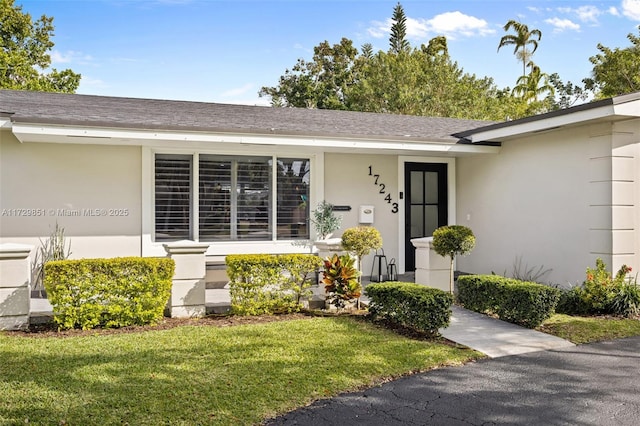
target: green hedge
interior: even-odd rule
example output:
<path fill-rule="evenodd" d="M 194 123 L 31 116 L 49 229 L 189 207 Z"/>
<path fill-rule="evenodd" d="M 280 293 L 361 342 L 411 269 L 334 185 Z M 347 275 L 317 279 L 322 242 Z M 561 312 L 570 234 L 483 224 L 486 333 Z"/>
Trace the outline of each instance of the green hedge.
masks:
<path fill-rule="evenodd" d="M 262 314 L 295 312 L 301 310 L 301 300 L 311 295 L 309 288 L 312 284 L 311 278 L 315 276 L 315 272 L 322 266 L 322 260 L 317 256 L 309 254 L 292 254 L 280 255 L 253 254 L 249 255 L 230 255 L 226 257 L 227 273 L 230 280 L 231 312 L 235 314 L 244 315 L 258 315 Z"/>
<path fill-rule="evenodd" d="M 453 298 L 450 294 L 441 290 L 412 283 L 400 282 L 387 282 L 367 285 L 365 292 L 370 300 L 369 311 L 373 319 L 383 318 L 393 323 L 424 332 L 433 334 L 437 333 L 439 328 L 448 326 L 450 321 Z"/>
<path fill-rule="evenodd" d="M 497 314 L 500 319 L 530 328 L 535 328 L 552 315 L 560 297 L 560 291 L 555 288 L 532 282 L 526 282 L 494 275 L 467 275 L 458 277 L 458 301 L 466 308 L 477 312 Z"/>
<path fill-rule="evenodd" d="M 167 258 L 145 258 L 129 257 L 127 258 L 67 260 L 47 262 L 45 266 L 45 276 L 44 285 L 54 312 L 54 320 L 60 329 L 80 328 L 89 329 L 100 326 L 109 328 L 157 323 L 163 316 L 164 310 L 169 299 L 175 267 L 174 261 Z"/>

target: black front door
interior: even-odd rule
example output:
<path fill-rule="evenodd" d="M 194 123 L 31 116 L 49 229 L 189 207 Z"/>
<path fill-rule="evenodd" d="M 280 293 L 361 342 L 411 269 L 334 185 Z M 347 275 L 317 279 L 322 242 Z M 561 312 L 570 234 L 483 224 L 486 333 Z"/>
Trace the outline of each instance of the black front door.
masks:
<path fill-rule="evenodd" d="M 437 163 L 405 163 L 404 171 L 405 201 L 405 271 L 415 271 L 415 249 L 410 240 L 415 238 L 431 236 L 436 228 L 447 225 L 448 211 L 447 164 Z"/>

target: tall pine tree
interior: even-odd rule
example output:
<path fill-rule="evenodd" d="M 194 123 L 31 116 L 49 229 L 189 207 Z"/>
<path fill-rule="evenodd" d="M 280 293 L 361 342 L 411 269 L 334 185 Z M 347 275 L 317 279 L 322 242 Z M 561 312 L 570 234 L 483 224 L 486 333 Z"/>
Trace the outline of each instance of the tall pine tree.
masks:
<path fill-rule="evenodd" d="M 393 22 L 391 29 L 390 44 L 390 53 L 398 54 L 402 52 L 408 52 L 410 49 L 410 45 L 406 38 L 406 16 L 402 6 L 399 2 L 394 9 L 392 18 Z"/>

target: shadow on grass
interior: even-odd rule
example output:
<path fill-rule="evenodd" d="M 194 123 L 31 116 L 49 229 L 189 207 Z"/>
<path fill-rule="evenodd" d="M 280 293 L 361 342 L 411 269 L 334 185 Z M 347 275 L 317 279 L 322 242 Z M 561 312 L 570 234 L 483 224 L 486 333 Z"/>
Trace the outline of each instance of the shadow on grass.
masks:
<path fill-rule="evenodd" d="M 453 361 L 464 361 L 473 355 L 469 352 L 430 342 L 408 340 L 362 322 L 347 318 L 316 319 L 227 328 L 207 327 L 184 327 L 154 332 L 67 338 L 23 338 L 0 336 L 0 422 L 46 424 L 63 422 L 76 424 L 249 424 L 339 392 L 372 384 L 381 377 L 395 376 Z"/>

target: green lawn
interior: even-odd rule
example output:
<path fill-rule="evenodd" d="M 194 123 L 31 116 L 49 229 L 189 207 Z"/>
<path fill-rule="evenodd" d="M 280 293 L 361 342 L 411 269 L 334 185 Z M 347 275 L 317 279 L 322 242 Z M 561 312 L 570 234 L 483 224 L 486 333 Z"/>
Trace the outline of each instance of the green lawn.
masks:
<path fill-rule="evenodd" d="M 543 323 L 539 330 L 568 340 L 574 343 L 580 344 L 615 339 L 640 335 L 640 321 L 636 319 L 629 319 L 610 317 L 584 317 L 556 314 Z"/>
<path fill-rule="evenodd" d="M 412 340 L 354 318 L 315 318 L 233 327 L 185 326 L 172 329 L 134 333 L 77 337 L 22 337 L 0 332 L 0 425 L 29 424 L 105 425 L 114 424 L 146 425 L 255 424 L 267 418 L 307 404 L 316 399 L 378 383 L 392 377 L 445 365 L 458 364 L 482 356 L 475 352 L 432 341 Z"/>

